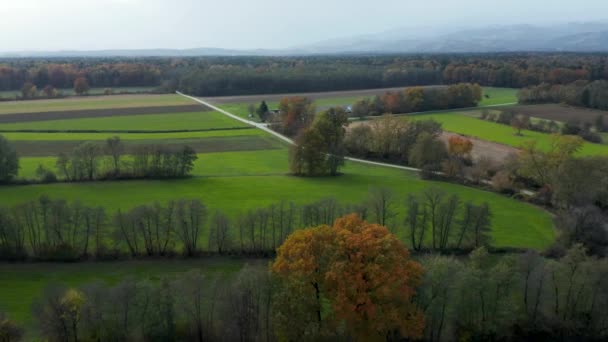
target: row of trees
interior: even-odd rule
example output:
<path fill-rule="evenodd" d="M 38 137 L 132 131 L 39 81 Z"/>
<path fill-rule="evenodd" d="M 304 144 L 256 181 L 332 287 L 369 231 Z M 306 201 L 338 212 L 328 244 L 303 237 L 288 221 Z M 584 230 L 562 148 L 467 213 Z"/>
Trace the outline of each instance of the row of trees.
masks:
<path fill-rule="evenodd" d="M 552 207 L 557 212 L 556 224 L 560 232 L 558 239 L 551 252 L 557 255 L 562 255 L 564 250 L 577 243 L 583 244 L 591 254 L 603 256 L 608 255 L 608 221 L 606 213 L 608 206 L 608 158 L 600 156 L 588 157 L 576 156 L 583 144 L 581 137 L 562 135 L 553 135 L 551 143 L 548 148 L 541 148 L 534 142 L 525 143 L 518 155 L 507 159 L 491 180 L 498 191 L 511 191 L 515 188 L 531 188 L 536 190 L 532 200 L 539 204 Z"/>
<path fill-rule="evenodd" d="M 63 61 L 48 61 L 41 59 L 28 60 L 22 59 L 4 61 L 0 66 L 0 90 L 21 90 L 28 83 L 40 89 L 49 86 L 56 89 L 63 89 L 72 88 L 78 79 L 83 79 L 93 87 L 118 87 L 141 86 L 155 86 L 161 84 L 161 70 L 168 67 L 167 63 L 157 64 L 150 61 L 144 62 L 122 59 L 111 60 L 79 59 L 74 58 Z"/>
<path fill-rule="evenodd" d="M 352 115 L 356 117 L 375 116 L 387 113 L 395 114 L 415 112 L 458 108 L 475 107 L 482 98 L 482 88 L 477 84 L 461 83 L 444 87 L 414 87 L 408 88 L 400 92 L 388 92 L 381 96 L 377 96 L 372 99 L 365 99 L 357 101 L 352 107 Z"/>
<path fill-rule="evenodd" d="M 131 149 L 128 160 L 126 160 L 126 148 L 118 136 L 107 139 L 103 144 L 92 142 L 86 142 L 79 145 L 70 154 L 60 153 L 56 162 L 57 172 L 67 181 L 90 181 L 104 179 L 151 178 L 176 178 L 188 176 L 192 170 L 197 159 L 196 153 L 190 146 L 184 146 L 180 148 L 174 148 L 158 145 L 139 145 Z M 42 181 L 49 181 L 54 177 L 49 171 L 39 166 L 38 174 Z"/>
<path fill-rule="evenodd" d="M 345 137 L 345 148 L 349 155 L 368 159 L 383 160 L 430 170 L 440 170 L 442 162 L 448 158 L 448 151 L 444 142 L 439 139 L 442 132 L 441 124 L 433 120 L 410 120 L 406 118 L 394 116 L 389 114 L 371 121 L 367 124 L 353 124 L 354 127 L 349 128 Z"/>
<path fill-rule="evenodd" d="M 449 196 L 435 188 L 403 201 L 389 189 L 371 189 L 366 200 L 360 203 L 346 205 L 330 198 L 303 205 L 284 201 L 261 208 L 247 210 L 232 218 L 220 211 L 211 211 L 199 200 L 180 200 L 139 206 L 127 211 L 119 210 L 112 215 L 100 207 L 90 207 L 78 202 L 51 199 L 45 196 L 10 208 L 0 208 L 0 258 L 5 260 L 29 258 L 43 260 L 76 260 L 94 257 L 99 259 L 129 257 L 172 256 L 176 255 L 195 256 L 201 253 L 271 255 L 295 229 L 331 223 L 340 216 L 355 212 L 364 219 L 387 226 L 394 232 L 402 231 L 416 250 L 465 250 L 490 244 L 489 233 L 492 218 L 487 203 L 479 206 L 461 200 L 456 196 Z"/>
<path fill-rule="evenodd" d="M 608 110 L 608 82 L 604 80 L 592 81 L 594 82 L 578 81 L 567 84 L 549 84 L 545 83 L 532 87 L 523 89 L 519 91 L 518 96 L 519 102 L 527 104 L 544 103 L 563 103 L 571 105 L 604 110 Z"/>
<path fill-rule="evenodd" d="M 582 123 L 576 120 L 572 120 L 565 123 L 561 126 L 556 122 L 551 120 L 536 119 L 532 121 L 529 115 L 523 114 L 519 114 L 515 111 L 511 110 L 504 110 L 497 114 L 488 112 L 487 110 L 482 112 L 480 119 L 498 123 L 512 126 L 515 130 L 517 135 L 522 136 L 522 130 L 530 130 L 539 132 L 552 134 L 556 133 L 560 133 L 564 135 L 577 135 L 587 141 L 594 143 L 602 143 L 603 139 L 599 133 L 608 129 L 604 123 L 604 116 L 600 114 L 597 118 L 594 125 L 589 122 Z"/>
<path fill-rule="evenodd" d="M 93 283 L 77 288 L 67 288 L 55 285 L 48 286 L 32 306 L 34 325 L 43 337 L 51 341 L 206 340 L 274 341 L 345 340 L 363 341 L 374 340 L 396 341 L 407 339 L 434 341 L 485 340 L 603 340 L 608 338 L 608 295 L 604 289 L 608 284 L 608 262 L 588 256 L 581 245 L 573 245 L 561 259 L 546 259 L 532 251 L 518 255 L 492 256 L 481 246 L 464 259 L 434 255 L 412 261 L 402 243 L 383 226 L 367 223 L 356 215 L 349 215 L 336 220 L 333 224 L 298 230 L 284 242 L 269 269 L 261 263 L 247 265 L 233 277 L 215 276 L 196 270 L 154 281 L 126 279 L 116 285 Z M 0 326 L 0 336 L 8 336 L 17 342 L 21 334 L 19 327 L 6 318 Z"/>

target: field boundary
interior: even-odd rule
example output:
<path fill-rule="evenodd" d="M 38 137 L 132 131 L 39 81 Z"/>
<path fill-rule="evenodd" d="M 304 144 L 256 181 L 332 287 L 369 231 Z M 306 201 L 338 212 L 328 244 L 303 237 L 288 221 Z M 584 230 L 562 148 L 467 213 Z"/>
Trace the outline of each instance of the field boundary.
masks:
<path fill-rule="evenodd" d="M 145 106 L 135 107 L 113 108 L 90 109 L 76 110 L 59 110 L 40 112 L 8 113 L 4 114 L 0 114 L 0 123 L 4 124 L 59 120 L 96 118 L 125 116 L 150 115 L 176 113 L 210 112 L 210 109 L 199 105 L 177 105 L 175 106 Z"/>
<path fill-rule="evenodd" d="M 184 133 L 207 132 L 219 131 L 242 130 L 246 130 L 253 129 L 253 127 L 244 127 L 238 126 L 240 127 L 215 128 L 197 129 L 187 129 L 165 130 L 44 130 L 28 129 L 10 130 L 6 130 L 0 129 L 0 133 L 69 133 L 120 133 L 143 134 L 166 133 Z"/>

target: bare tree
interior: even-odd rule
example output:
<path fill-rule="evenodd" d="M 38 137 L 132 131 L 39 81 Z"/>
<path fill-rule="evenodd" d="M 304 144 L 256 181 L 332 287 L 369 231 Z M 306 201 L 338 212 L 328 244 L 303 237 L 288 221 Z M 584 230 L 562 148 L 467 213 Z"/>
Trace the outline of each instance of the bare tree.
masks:
<path fill-rule="evenodd" d="M 373 188 L 369 190 L 368 203 L 371 209 L 374 221 L 375 222 L 383 226 L 388 226 L 397 214 L 396 206 L 397 206 L 394 193 L 389 188 Z"/>

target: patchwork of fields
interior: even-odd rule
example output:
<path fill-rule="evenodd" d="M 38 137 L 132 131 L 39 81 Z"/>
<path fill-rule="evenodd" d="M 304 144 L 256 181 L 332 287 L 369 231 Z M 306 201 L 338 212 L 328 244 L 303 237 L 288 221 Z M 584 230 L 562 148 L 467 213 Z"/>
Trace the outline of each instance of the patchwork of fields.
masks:
<path fill-rule="evenodd" d="M 477 117 L 480 113 L 475 111 L 471 111 L 463 112 L 455 111 L 453 112 L 446 112 L 425 114 L 409 116 L 404 116 L 410 119 L 419 120 L 428 119 L 432 119 L 441 123 L 444 130 L 467 136 L 511 146 L 518 148 L 524 143 L 528 141 L 536 141 L 537 145 L 540 149 L 549 150 L 551 143 L 551 134 L 543 133 L 527 130 L 523 130 L 521 136 L 516 135 L 514 129 L 510 126 L 482 120 Z M 602 144 L 596 144 L 585 142 L 579 154 L 581 156 L 604 155 L 608 155 L 608 145 Z"/>
<path fill-rule="evenodd" d="M 399 208 L 398 223 L 404 219 L 403 203 L 407 195 L 419 192 L 429 187 L 436 187 L 461 196 L 462 200 L 477 203 L 488 202 L 492 209 L 492 231 L 493 245 L 499 247 L 522 247 L 540 249 L 548 247 L 555 239 L 551 215 L 540 208 L 494 193 L 454 184 L 422 180 L 415 173 L 348 162 L 341 177 L 325 178 L 301 178 L 288 175 L 288 149 L 283 143 L 264 132 L 204 108 L 191 112 L 158 112 L 160 108 L 171 106 L 193 106 L 193 102 L 177 95 L 151 95 L 72 99 L 53 102 L 46 106 L 40 101 L 13 103 L 0 103 L 0 112 L 6 115 L 60 110 L 67 111 L 124 108 L 154 108 L 154 114 L 146 114 L 111 116 L 5 123 L 0 126 L 0 133 L 13 142 L 22 155 L 20 178 L 33 178 L 39 164 L 53 170 L 57 154 L 69 150 L 82 141 L 100 141 L 115 135 L 121 137 L 128 149 L 141 143 L 191 145 L 198 153 L 192 178 L 173 180 L 151 180 L 49 184 L 0 187 L 0 205 L 12 205 L 37 198 L 44 194 L 57 198 L 81 201 L 85 204 L 104 206 L 110 212 L 156 201 L 163 202 L 179 198 L 199 198 L 212 210 L 219 209 L 232 216 L 249 209 L 259 208 L 284 200 L 302 204 L 333 196 L 342 203 L 358 203 L 365 200 L 371 187 L 384 187 L 393 190 L 398 199 Z M 0 305 L 21 322 L 28 320 L 30 302 L 48 282 L 58 281 L 72 286 L 98 279 L 113 283 L 127 274 L 135 276 L 152 276 L 200 267 L 211 272 L 231 273 L 241 268 L 243 261 L 194 261 L 122 262 L 117 264 L 67 265 L 40 266 L 35 264 L 18 267 L 8 264 L 0 264 L 0 273 L 11 275 L 0 283 Z M 346 101 L 344 97 L 323 98 L 324 104 L 334 104 Z M 462 118 L 483 122 L 476 119 L 453 115 L 458 122 Z M 405 231 L 396 231 L 405 242 Z M 227 104 L 223 106 L 240 106 L 246 108 L 246 104 Z"/>
<path fill-rule="evenodd" d="M 296 95 L 305 96 L 313 100 L 318 110 L 324 110 L 333 106 L 348 106 L 353 105 L 356 101 L 384 94 L 389 91 L 395 92 L 404 90 L 402 88 L 388 88 L 382 89 L 321 93 L 292 94 L 288 96 Z M 270 109 L 278 109 L 279 100 L 286 95 L 252 95 L 250 96 L 241 96 L 210 98 L 208 99 L 219 107 L 232 113 L 244 118 L 255 121 L 259 120 L 258 116 L 248 117 L 249 113 L 248 107 L 251 103 L 256 106 L 263 100 L 266 101 Z M 491 106 L 509 104 L 517 102 L 517 89 L 507 88 L 503 88 L 483 87 L 483 96 L 479 106 Z"/>

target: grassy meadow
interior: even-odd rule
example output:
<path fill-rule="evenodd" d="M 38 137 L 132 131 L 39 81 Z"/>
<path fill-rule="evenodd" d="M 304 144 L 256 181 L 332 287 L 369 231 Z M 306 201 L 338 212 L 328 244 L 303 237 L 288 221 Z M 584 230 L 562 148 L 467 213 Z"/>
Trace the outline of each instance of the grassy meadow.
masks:
<path fill-rule="evenodd" d="M 31 101 L 14 101 L 0 102 L 0 115 L 5 114 L 30 113 L 35 112 L 62 111 L 100 109 L 126 108 L 141 107 L 171 106 L 184 105 L 191 105 L 195 103 L 181 96 L 173 94 L 164 94 L 162 95 L 126 95 L 104 96 L 76 97 L 64 99 L 37 100 Z"/>
<path fill-rule="evenodd" d="M 482 120 L 472 116 L 470 112 L 456 112 L 446 112 L 431 114 L 424 114 L 408 117 L 408 119 L 420 120 L 427 119 L 432 119 L 441 123 L 444 130 L 480 139 L 516 147 L 520 147 L 524 143 L 532 140 L 537 142 L 537 146 L 541 149 L 546 150 L 550 149 L 551 139 L 550 134 L 527 130 L 523 130 L 521 136 L 516 135 L 514 129 L 510 126 Z M 579 154 L 580 156 L 603 155 L 608 155 L 608 145 L 596 144 L 585 142 Z"/>
<path fill-rule="evenodd" d="M 0 131 L 35 130 L 110 130 L 118 131 L 141 130 L 159 131 L 166 130 L 186 130 L 209 129 L 223 129 L 239 127 L 248 127 L 243 123 L 231 119 L 221 113 L 209 111 L 209 112 L 169 113 L 144 115 L 114 116 L 91 118 L 37 121 L 14 123 L 8 123 L 0 124 Z"/>

